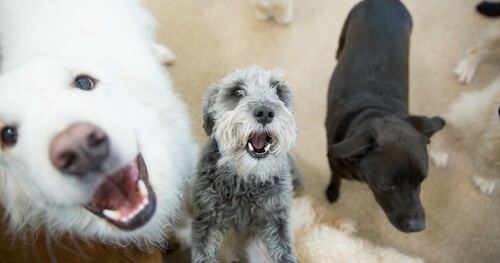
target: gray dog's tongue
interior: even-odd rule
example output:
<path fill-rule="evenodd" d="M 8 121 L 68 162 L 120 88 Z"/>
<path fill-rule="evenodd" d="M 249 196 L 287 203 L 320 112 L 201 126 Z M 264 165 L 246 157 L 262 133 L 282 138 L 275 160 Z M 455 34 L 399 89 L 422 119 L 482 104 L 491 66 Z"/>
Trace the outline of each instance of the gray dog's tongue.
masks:
<path fill-rule="evenodd" d="M 264 132 L 263 134 L 252 136 L 251 141 L 251 143 L 255 149 L 262 149 L 264 148 L 266 144 L 267 136 Z"/>

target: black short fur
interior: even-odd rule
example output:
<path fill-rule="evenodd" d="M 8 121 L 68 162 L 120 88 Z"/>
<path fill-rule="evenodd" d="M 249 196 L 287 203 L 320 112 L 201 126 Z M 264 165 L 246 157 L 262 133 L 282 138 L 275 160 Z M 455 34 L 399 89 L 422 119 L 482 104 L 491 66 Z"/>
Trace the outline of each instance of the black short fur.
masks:
<path fill-rule="evenodd" d="M 328 105 L 326 123 L 329 162 L 332 174 L 331 182 L 327 190 L 327 197 L 332 203 L 338 199 L 341 178 L 359 180 L 367 183 L 392 224 L 401 231 L 408 232 L 422 231 L 425 227 L 425 214 L 419 198 L 420 184 L 427 175 L 427 166 L 428 162 L 426 145 L 433 134 L 444 126 L 444 120 L 439 117 L 430 117 L 410 115 L 408 109 L 408 57 L 412 24 L 411 15 L 399 0 L 365 0 L 354 7 L 348 16 L 341 33 L 337 55 L 338 62 L 330 82 L 328 94 Z"/>

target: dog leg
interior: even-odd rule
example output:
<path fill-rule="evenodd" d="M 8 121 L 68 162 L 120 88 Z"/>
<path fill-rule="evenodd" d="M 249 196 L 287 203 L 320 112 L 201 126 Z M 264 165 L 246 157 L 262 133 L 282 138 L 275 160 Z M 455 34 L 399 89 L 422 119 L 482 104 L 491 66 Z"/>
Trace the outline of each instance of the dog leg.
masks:
<path fill-rule="evenodd" d="M 489 53 L 489 51 L 484 49 L 480 47 L 473 47 L 468 53 L 462 60 L 460 60 L 455 69 L 454 72 L 458 79 L 458 82 L 462 84 L 469 84 L 472 80 L 475 74 L 480 63 Z"/>
<path fill-rule="evenodd" d="M 162 45 L 158 43 L 156 43 L 153 45 L 153 49 L 157 56 L 160 60 L 163 63 L 167 65 L 171 65 L 173 64 L 175 60 L 175 56 L 173 52 L 166 46 Z"/>
<path fill-rule="evenodd" d="M 482 194 L 489 195 L 493 193 L 496 187 L 496 185 L 498 182 L 497 180 L 489 178 L 486 178 L 479 175 L 475 174 L 472 179 L 474 183 L 479 190 Z"/>
<path fill-rule="evenodd" d="M 337 176 L 332 173 L 331 178 L 331 180 L 326 192 L 327 197 L 330 203 L 332 203 L 338 200 L 340 192 L 340 189 L 341 179 Z"/>
<path fill-rule="evenodd" d="M 292 236 L 290 232 L 289 225 L 287 218 L 288 213 L 282 213 L 282 217 L 275 217 L 269 222 L 264 224 L 265 227 L 261 231 L 260 236 L 265 244 L 274 263 L 296 263 L 297 261 L 295 254 Z"/>
<path fill-rule="evenodd" d="M 499 30 L 498 27 L 500 23 L 496 23 L 486 30 L 481 39 L 478 43 L 469 50 L 467 54 L 458 64 L 454 71 L 458 78 L 458 81 L 463 84 L 467 84 L 470 83 L 474 76 L 478 67 L 482 60 L 495 52 L 500 44 Z"/>
<path fill-rule="evenodd" d="M 224 239 L 225 229 L 211 222 L 206 219 L 200 219 L 200 217 L 196 217 L 194 221 L 193 226 L 193 231 L 192 258 L 192 263 L 214 263 L 218 262 L 217 260 L 220 248 Z"/>
<path fill-rule="evenodd" d="M 438 133 L 432 138 L 431 143 L 429 147 L 428 153 L 434 164 L 438 167 L 445 167 L 447 164 L 449 159 L 450 153 L 462 139 L 457 133 L 452 123 L 447 123 L 443 130 Z"/>
<path fill-rule="evenodd" d="M 272 4 L 274 12 L 274 19 L 278 24 L 283 25 L 287 25 L 291 23 L 293 18 L 293 0 L 272 0 Z"/>
<path fill-rule="evenodd" d="M 294 191 L 295 192 L 302 190 L 304 187 L 304 178 L 302 174 L 298 168 L 296 161 L 292 154 L 288 154 L 287 156 L 290 167 L 290 171 L 292 175 L 292 183 Z"/>
<path fill-rule="evenodd" d="M 340 176 L 337 174 L 341 172 L 342 171 L 337 171 L 333 160 L 329 159 L 329 163 L 331 174 L 331 180 L 326 192 L 327 197 L 330 203 L 332 203 L 338 200 L 340 194 L 340 190 L 341 180 Z"/>
<path fill-rule="evenodd" d="M 495 135 L 489 133 L 485 133 L 482 138 L 482 142 L 478 146 L 476 150 L 476 154 L 474 156 L 474 175 L 472 179 L 474 183 L 479 190 L 482 194 L 489 195 L 493 193 L 495 189 L 497 184 L 500 183 L 498 179 L 498 174 L 500 170 L 500 161 L 495 157 L 497 156 L 495 151 L 499 150 L 493 146 L 491 142 L 495 140 Z M 497 125 L 494 122 L 492 126 Z"/>
<path fill-rule="evenodd" d="M 254 3 L 256 15 L 258 19 L 263 20 L 265 21 L 270 19 L 272 17 L 271 6 L 269 2 L 269 0 L 254 0 Z"/>

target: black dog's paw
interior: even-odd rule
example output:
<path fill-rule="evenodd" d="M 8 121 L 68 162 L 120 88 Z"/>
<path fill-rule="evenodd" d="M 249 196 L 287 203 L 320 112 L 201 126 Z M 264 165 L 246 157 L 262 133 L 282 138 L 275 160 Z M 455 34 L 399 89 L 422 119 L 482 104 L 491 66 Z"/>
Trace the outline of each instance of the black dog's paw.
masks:
<path fill-rule="evenodd" d="M 338 200 L 339 196 L 339 187 L 333 185 L 331 183 L 326 191 L 326 194 L 328 199 L 330 203 L 336 202 Z"/>
<path fill-rule="evenodd" d="M 476 6 L 476 10 L 480 13 L 486 16 L 493 17 L 495 17 L 500 16 L 500 3 L 483 1 Z"/>

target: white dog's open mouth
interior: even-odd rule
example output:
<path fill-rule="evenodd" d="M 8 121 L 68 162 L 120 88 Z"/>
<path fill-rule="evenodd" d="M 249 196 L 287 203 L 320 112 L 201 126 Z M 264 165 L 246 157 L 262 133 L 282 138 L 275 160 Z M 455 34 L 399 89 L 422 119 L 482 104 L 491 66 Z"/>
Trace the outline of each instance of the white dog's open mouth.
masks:
<path fill-rule="evenodd" d="M 107 177 L 93 195 L 92 200 L 84 208 L 99 216 L 106 219 L 114 225 L 123 230 L 133 230 L 147 223 L 154 213 L 156 206 L 156 198 L 148 179 L 146 166 L 140 153 L 134 161 L 115 173 Z"/>
<path fill-rule="evenodd" d="M 271 147 L 272 137 L 267 133 L 262 133 L 258 134 L 252 134 L 249 139 L 247 143 L 246 149 L 253 157 L 258 158 L 263 158 L 267 156 Z"/>

